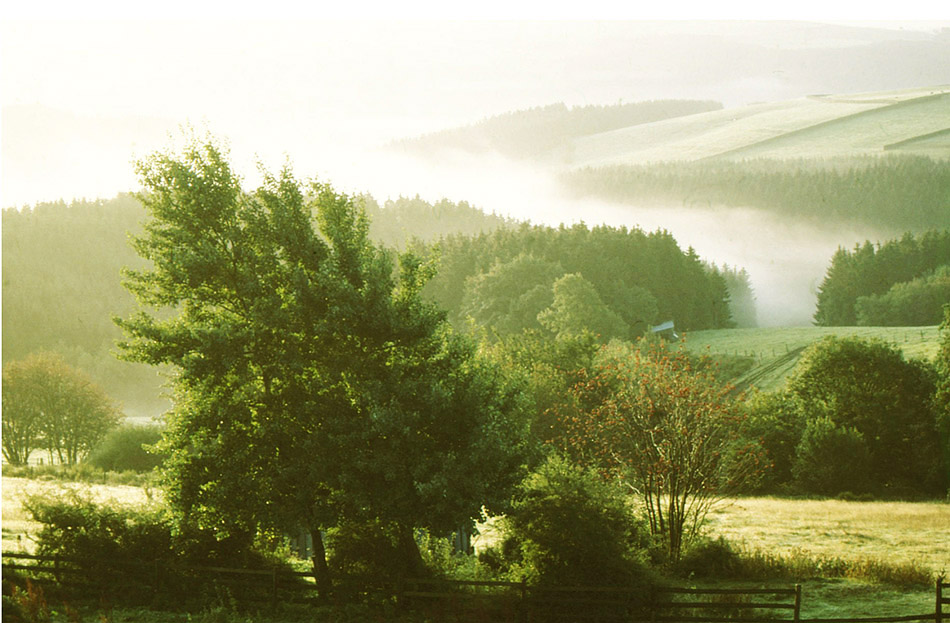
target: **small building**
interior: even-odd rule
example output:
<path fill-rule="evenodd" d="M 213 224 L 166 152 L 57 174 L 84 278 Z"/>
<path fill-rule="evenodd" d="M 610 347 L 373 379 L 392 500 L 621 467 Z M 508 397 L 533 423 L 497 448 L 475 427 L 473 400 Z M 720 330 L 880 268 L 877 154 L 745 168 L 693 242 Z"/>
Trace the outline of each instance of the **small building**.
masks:
<path fill-rule="evenodd" d="M 651 327 L 650 329 L 652 334 L 667 340 L 679 340 L 680 336 L 676 333 L 673 319 Z"/>

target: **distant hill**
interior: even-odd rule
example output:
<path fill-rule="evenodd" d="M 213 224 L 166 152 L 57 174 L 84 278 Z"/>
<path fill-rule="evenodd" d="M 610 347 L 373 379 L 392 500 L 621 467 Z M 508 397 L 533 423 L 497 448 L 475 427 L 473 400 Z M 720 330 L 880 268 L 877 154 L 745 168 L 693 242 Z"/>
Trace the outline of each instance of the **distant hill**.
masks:
<path fill-rule="evenodd" d="M 878 155 L 892 151 L 950 158 L 950 85 L 936 87 L 847 95 L 821 95 L 775 103 L 765 103 L 709 112 L 618 129 L 575 139 L 566 165 L 573 167 L 596 167 L 608 165 L 713 159 L 744 160 L 755 158 L 786 159 L 848 157 Z"/>
<path fill-rule="evenodd" d="M 754 389 L 769 392 L 781 389 L 807 347 L 830 335 L 880 339 L 893 344 L 903 352 L 905 357 L 932 360 L 936 357 L 940 344 L 939 326 L 925 327 L 815 327 L 781 328 L 727 329 L 689 332 L 686 336 L 685 346 L 691 353 L 708 354 L 724 360 L 725 367 L 733 371 L 730 380 L 739 390 Z"/>
<path fill-rule="evenodd" d="M 465 127 L 450 129 L 398 142 L 398 146 L 418 152 L 435 152 L 445 149 L 458 149 L 476 153 L 492 150 L 514 158 L 552 159 L 557 162 L 570 158 L 573 141 L 623 128 L 635 127 L 673 118 L 686 117 L 722 109 L 722 103 L 710 101 L 675 100 L 661 100 L 599 106 L 595 105 L 570 107 L 560 103 L 496 115 Z"/>

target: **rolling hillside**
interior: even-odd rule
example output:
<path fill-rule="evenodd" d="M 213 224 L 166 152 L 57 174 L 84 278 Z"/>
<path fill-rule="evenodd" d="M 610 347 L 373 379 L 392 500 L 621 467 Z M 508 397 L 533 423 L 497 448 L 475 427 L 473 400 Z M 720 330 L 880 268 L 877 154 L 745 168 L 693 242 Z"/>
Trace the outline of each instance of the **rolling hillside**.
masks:
<path fill-rule="evenodd" d="M 691 115 L 577 138 L 564 156 L 565 163 L 573 167 L 593 167 L 621 164 L 643 164 L 651 162 L 714 159 L 744 160 L 754 158 L 787 159 L 877 155 L 891 150 L 950 158 L 950 85 L 909 90 L 851 95 L 822 95 L 775 103 L 764 103 Z"/>
<path fill-rule="evenodd" d="M 891 343 L 900 348 L 907 359 L 913 358 L 933 360 L 939 349 L 939 327 L 820 327 L 729 329 L 690 332 L 686 337 L 686 347 L 690 352 L 735 357 L 746 357 L 753 360 L 752 367 L 732 382 L 740 389 L 756 388 L 763 391 L 774 391 L 780 389 L 807 347 L 827 336 L 851 336 L 880 339 Z"/>

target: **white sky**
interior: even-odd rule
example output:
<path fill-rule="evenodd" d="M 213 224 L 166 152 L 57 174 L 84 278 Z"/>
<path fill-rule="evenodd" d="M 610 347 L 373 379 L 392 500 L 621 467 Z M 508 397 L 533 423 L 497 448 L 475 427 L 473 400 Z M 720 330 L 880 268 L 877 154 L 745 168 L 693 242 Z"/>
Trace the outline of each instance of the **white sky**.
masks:
<path fill-rule="evenodd" d="M 771 85 L 745 84 L 733 103 L 725 92 L 703 90 L 699 86 L 663 87 L 665 76 L 639 67 L 636 80 L 622 83 L 623 66 L 589 70 L 614 51 L 598 48 L 597 32 L 613 33 L 611 22 L 580 24 L 577 48 L 556 36 L 572 25 L 557 21 L 527 27 L 515 21 L 471 28 L 469 23 L 436 24 L 428 19 L 675 20 L 673 28 L 692 28 L 682 20 L 789 19 L 928 31 L 950 26 L 950 10 L 935 11 L 935 2 L 861 2 L 860 10 L 809 0 L 781 5 L 766 2 L 656 2 L 651 9 L 641 3 L 564 0 L 543 3 L 493 0 L 466 3 L 466 9 L 445 2 L 329 2 L 322 6 L 287 0 L 219 3 L 173 0 L 164 3 L 65 2 L 65 1 L 6 2 L 0 10 L 0 204 L 2 207 L 30 205 L 38 201 L 104 196 L 106 199 L 137 186 L 131 161 L 166 146 L 184 122 L 229 140 L 233 161 L 252 183 L 257 159 L 271 170 L 279 167 L 288 156 L 304 178 L 313 174 L 348 192 L 369 190 L 381 201 L 399 194 L 420 194 L 429 201 L 443 197 L 537 221 L 603 218 L 616 224 L 630 218 L 603 206 L 584 206 L 584 214 L 569 213 L 577 208 L 551 196 L 550 180 L 505 162 L 485 161 L 478 171 L 449 166 L 433 172 L 407 162 L 396 162 L 371 149 L 388 140 L 473 122 L 488 115 L 561 101 L 575 106 L 664 97 L 718 99 L 728 105 L 750 101 Z M 722 237 L 702 239 L 704 232 L 673 232 L 713 260 L 754 267 L 731 253 L 737 247 Z M 831 251 L 840 241 L 825 244 Z"/>

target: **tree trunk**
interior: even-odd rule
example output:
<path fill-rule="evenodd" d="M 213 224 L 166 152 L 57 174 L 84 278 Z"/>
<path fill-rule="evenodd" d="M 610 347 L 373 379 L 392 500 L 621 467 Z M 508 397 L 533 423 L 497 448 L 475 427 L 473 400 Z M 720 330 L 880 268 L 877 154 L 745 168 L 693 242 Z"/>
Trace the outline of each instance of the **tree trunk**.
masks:
<path fill-rule="evenodd" d="M 326 557 L 326 551 L 321 532 L 319 528 L 311 528 L 310 531 L 312 542 L 312 562 L 314 578 L 319 596 L 322 600 L 326 600 L 330 598 L 332 587 L 331 579 Z"/>
<path fill-rule="evenodd" d="M 419 577 L 425 575 L 425 564 L 423 560 L 417 543 L 414 537 L 414 530 L 412 527 L 398 526 L 399 540 L 398 546 L 400 555 L 405 565 L 406 573 L 408 577 Z"/>

